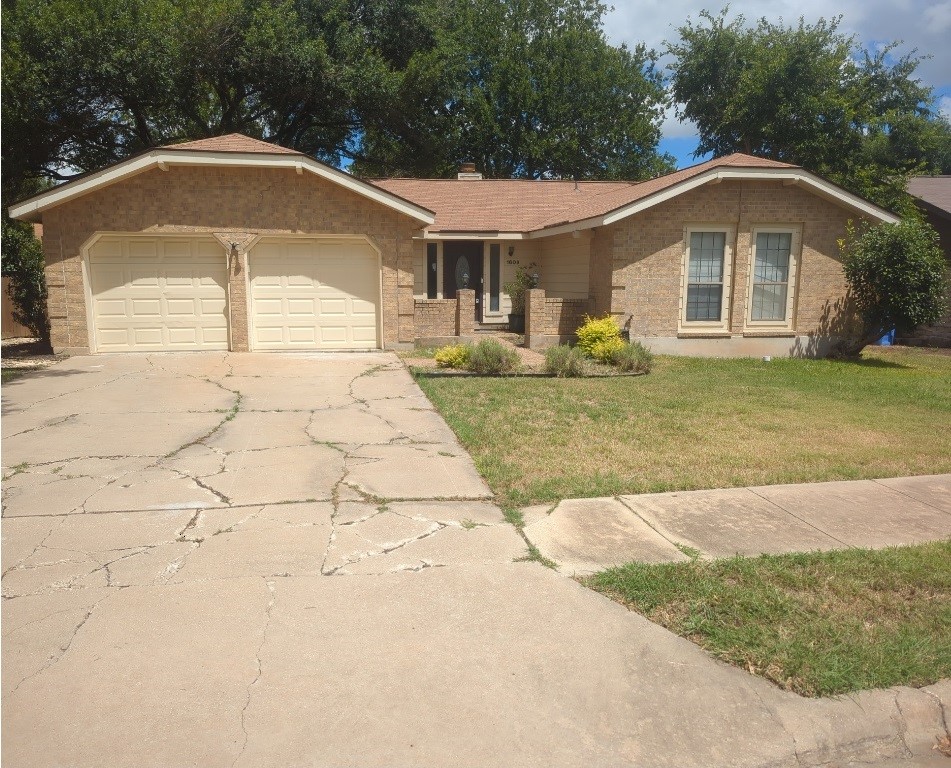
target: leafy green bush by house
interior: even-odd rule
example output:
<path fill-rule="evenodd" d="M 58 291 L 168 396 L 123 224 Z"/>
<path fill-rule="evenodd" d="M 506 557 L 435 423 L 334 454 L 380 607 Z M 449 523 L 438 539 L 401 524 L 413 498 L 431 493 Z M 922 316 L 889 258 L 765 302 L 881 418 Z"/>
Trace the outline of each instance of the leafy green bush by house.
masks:
<path fill-rule="evenodd" d="M 620 341 L 620 329 L 612 316 L 608 315 L 601 318 L 595 318 L 585 315 L 585 323 L 575 332 L 578 339 L 577 346 L 587 356 L 594 357 L 594 349 L 596 345 L 614 340 Z M 602 345 L 601 350 L 607 350 Z"/>
<path fill-rule="evenodd" d="M 610 361 L 619 371 L 633 373 L 646 373 L 651 370 L 653 363 L 653 355 L 648 349 L 638 342 L 624 343 L 613 353 Z"/>
<path fill-rule="evenodd" d="M 436 351 L 434 358 L 438 367 L 442 368 L 457 369 L 466 369 L 469 363 L 471 352 L 471 347 L 466 344 L 454 344 L 445 346 Z"/>
<path fill-rule="evenodd" d="M 4 217 L 2 225 L 2 276 L 10 278 L 9 293 L 13 306 L 13 316 L 15 320 L 30 329 L 38 338 L 49 339 L 49 321 L 47 311 L 47 292 L 44 270 L 44 258 L 40 241 L 35 237 L 30 225 L 12 221 Z"/>
<path fill-rule="evenodd" d="M 884 223 L 869 227 L 858 234 L 850 227 L 847 239 L 839 242 L 844 254 L 843 268 L 852 298 L 862 318 L 864 326 L 862 338 L 856 341 L 854 352 L 893 329 L 902 332 L 910 332 L 919 326 L 933 323 L 940 319 L 946 309 L 947 267 L 935 230 L 926 223 L 906 219 L 896 224 Z"/>
<path fill-rule="evenodd" d="M 585 375 L 585 356 L 578 348 L 567 345 L 552 346 L 545 352 L 545 372 L 560 378 L 579 377 Z"/>
<path fill-rule="evenodd" d="M 608 364 L 612 364 L 615 356 L 624 348 L 625 343 L 620 337 L 614 337 L 598 341 L 593 344 L 589 353 L 592 358 L 601 363 Z"/>
<path fill-rule="evenodd" d="M 516 351 L 503 345 L 495 339 L 485 339 L 471 347 L 468 367 L 470 371 L 482 374 L 502 374 L 515 372 L 519 367 L 520 359 Z"/>

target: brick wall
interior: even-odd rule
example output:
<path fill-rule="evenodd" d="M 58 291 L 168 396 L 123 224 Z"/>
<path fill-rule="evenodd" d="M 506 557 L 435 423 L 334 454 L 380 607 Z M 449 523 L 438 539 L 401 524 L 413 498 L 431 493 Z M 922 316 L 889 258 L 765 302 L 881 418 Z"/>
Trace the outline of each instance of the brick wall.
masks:
<path fill-rule="evenodd" d="M 415 306 L 414 320 L 415 328 L 415 338 L 434 338 L 456 336 L 456 325 L 457 303 L 456 299 L 415 299 Z"/>
<path fill-rule="evenodd" d="M 798 274 L 794 330 L 800 334 L 837 334 L 851 319 L 844 302 L 846 287 L 836 240 L 845 234 L 846 222 L 855 215 L 802 189 L 772 181 L 727 181 L 701 187 L 601 230 L 596 234 L 592 247 L 591 283 L 594 313 L 601 314 L 609 308 L 622 327 L 628 326 L 633 337 L 677 337 L 681 295 L 681 273 L 686 225 L 727 226 L 735 231 L 733 278 L 730 290 L 731 310 L 729 329 L 733 334 L 744 332 L 747 284 L 753 227 L 765 225 L 798 225 L 802 232 L 802 248 Z"/>
<path fill-rule="evenodd" d="M 583 324 L 585 314 L 590 313 L 591 303 L 590 299 L 570 299 L 547 297 L 545 290 L 533 289 L 526 292 L 525 335 L 527 345 L 531 348 L 545 347 L 555 343 L 563 343 L 573 340 L 575 331 Z"/>
<path fill-rule="evenodd" d="M 417 221 L 307 172 L 299 176 L 293 169 L 183 167 L 171 166 L 167 172 L 155 169 L 68 202 L 44 213 L 44 245 L 53 349 L 88 350 L 85 295 L 80 254 L 82 247 L 96 232 L 163 233 L 234 231 L 263 234 L 368 235 L 382 254 L 383 314 L 383 343 L 413 342 L 416 315 L 413 294 L 412 236 L 420 229 Z M 245 304 L 233 302 L 232 311 L 243 311 Z"/>

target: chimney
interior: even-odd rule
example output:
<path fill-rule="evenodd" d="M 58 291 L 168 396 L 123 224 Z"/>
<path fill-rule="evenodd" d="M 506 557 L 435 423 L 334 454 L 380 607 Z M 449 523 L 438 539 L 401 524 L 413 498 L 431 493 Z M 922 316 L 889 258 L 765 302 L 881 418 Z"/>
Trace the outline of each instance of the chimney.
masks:
<path fill-rule="evenodd" d="M 481 173 L 476 171 L 476 167 L 474 163 L 470 162 L 465 162 L 460 165 L 458 174 L 457 175 L 457 179 L 462 180 L 481 180 L 483 177 Z"/>

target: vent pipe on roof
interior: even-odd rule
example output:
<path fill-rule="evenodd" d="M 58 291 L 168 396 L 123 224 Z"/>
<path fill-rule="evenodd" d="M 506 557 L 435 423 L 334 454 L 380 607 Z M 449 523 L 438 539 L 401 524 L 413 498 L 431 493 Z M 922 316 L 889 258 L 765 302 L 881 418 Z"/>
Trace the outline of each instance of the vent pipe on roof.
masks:
<path fill-rule="evenodd" d="M 470 162 L 466 162 L 461 164 L 457 175 L 457 179 L 464 180 L 481 180 L 483 177 L 481 173 L 476 171 L 476 167 L 474 163 Z"/>

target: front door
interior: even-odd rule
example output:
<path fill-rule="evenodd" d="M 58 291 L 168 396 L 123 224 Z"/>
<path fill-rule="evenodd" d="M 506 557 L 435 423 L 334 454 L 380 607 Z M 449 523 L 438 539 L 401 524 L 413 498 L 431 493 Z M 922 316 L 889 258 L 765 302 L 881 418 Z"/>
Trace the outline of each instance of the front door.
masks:
<path fill-rule="evenodd" d="M 448 241 L 443 243 L 443 297 L 447 299 L 456 299 L 457 290 L 467 288 L 475 290 L 475 320 L 481 322 L 483 318 L 483 246 L 482 242 L 464 241 Z"/>

